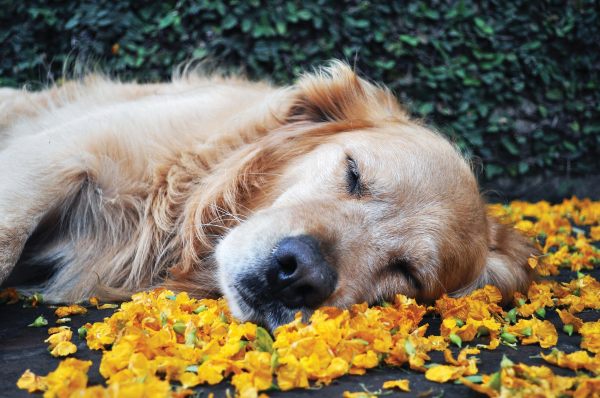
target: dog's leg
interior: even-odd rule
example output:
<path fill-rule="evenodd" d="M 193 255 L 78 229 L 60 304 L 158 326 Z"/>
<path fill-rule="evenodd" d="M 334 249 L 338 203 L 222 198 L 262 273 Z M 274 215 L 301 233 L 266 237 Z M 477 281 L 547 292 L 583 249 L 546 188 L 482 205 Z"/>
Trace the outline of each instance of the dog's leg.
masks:
<path fill-rule="evenodd" d="M 0 284 L 8 277 L 18 260 L 26 242 L 42 218 L 51 211 L 59 209 L 73 197 L 80 189 L 87 176 L 86 170 L 81 161 L 71 155 L 59 138 L 36 135 L 16 140 L 0 154 Z"/>

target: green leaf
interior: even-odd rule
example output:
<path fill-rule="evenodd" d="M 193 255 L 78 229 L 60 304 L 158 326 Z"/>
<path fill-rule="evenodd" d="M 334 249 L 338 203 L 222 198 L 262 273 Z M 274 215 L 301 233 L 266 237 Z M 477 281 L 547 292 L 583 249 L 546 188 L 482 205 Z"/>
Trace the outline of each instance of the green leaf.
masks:
<path fill-rule="evenodd" d="M 547 99 L 554 101 L 561 101 L 563 98 L 563 94 L 561 90 L 557 88 L 552 88 L 548 90 L 547 90 L 545 94 Z"/>
<path fill-rule="evenodd" d="M 298 10 L 297 17 L 301 20 L 307 20 L 311 19 L 312 15 L 310 11 L 306 10 L 300 10 L 299 12 Z"/>
<path fill-rule="evenodd" d="M 279 356 L 278 351 L 274 350 L 271 357 L 271 369 L 275 369 L 278 367 L 279 363 Z"/>
<path fill-rule="evenodd" d="M 506 136 L 502 136 L 501 139 L 500 139 L 503 145 L 508 151 L 511 155 L 518 155 L 520 152 L 518 148 L 513 142 L 510 137 Z"/>
<path fill-rule="evenodd" d="M 577 147 L 572 143 L 568 141 L 563 141 L 563 146 L 564 144 L 565 148 L 571 152 L 577 152 Z"/>
<path fill-rule="evenodd" d="M 172 25 L 176 24 L 179 20 L 179 16 L 177 11 L 171 11 L 162 18 L 159 22 L 158 28 L 162 30 L 163 29 Z"/>
<path fill-rule="evenodd" d="M 196 342 L 196 333 L 197 331 L 195 327 L 194 328 L 190 328 L 190 329 L 185 335 L 185 344 L 188 346 L 195 346 Z"/>
<path fill-rule="evenodd" d="M 27 326 L 32 327 L 42 327 L 48 325 L 48 321 L 42 316 L 44 315 L 40 315 L 30 324 Z"/>
<path fill-rule="evenodd" d="M 485 336 L 489 335 L 489 330 L 487 327 L 483 326 L 479 326 L 477 330 L 477 337 Z"/>
<path fill-rule="evenodd" d="M 252 20 L 248 19 L 249 18 L 244 18 L 242 21 L 241 27 L 242 31 L 246 33 L 250 31 L 252 26 Z"/>
<path fill-rule="evenodd" d="M 363 345 L 368 346 L 370 343 L 367 341 L 363 339 L 358 338 L 354 338 L 353 340 L 352 338 L 352 341 L 357 342 Z"/>
<path fill-rule="evenodd" d="M 526 174 L 529 169 L 529 165 L 527 162 L 521 161 L 518 164 L 518 169 L 520 174 Z"/>
<path fill-rule="evenodd" d="M 478 17 L 477 16 L 474 20 L 475 24 L 480 31 L 484 34 L 488 36 L 490 36 L 494 34 L 494 29 L 489 25 L 482 19 Z"/>
<path fill-rule="evenodd" d="M 571 336 L 573 334 L 574 330 L 574 326 L 571 324 L 566 324 L 563 326 L 563 330 L 567 335 Z"/>
<path fill-rule="evenodd" d="M 182 322 L 175 322 L 177 323 L 173 324 L 173 330 L 178 334 L 182 334 L 185 332 L 186 328 L 186 324 Z"/>
<path fill-rule="evenodd" d="M 375 61 L 375 65 L 379 68 L 383 69 L 384 70 L 389 70 L 393 68 L 396 64 L 396 63 L 394 60 L 390 59 L 388 60 L 377 60 Z"/>
<path fill-rule="evenodd" d="M 449 334 L 449 340 L 454 344 L 459 347 L 462 347 L 462 339 L 456 334 L 453 333 Z"/>
<path fill-rule="evenodd" d="M 500 364 L 500 365 L 502 369 L 503 369 L 514 366 L 514 362 L 509 359 L 504 353 Z"/>
<path fill-rule="evenodd" d="M 222 312 L 221 312 L 219 316 L 220 320 L 224 323 L 228 323 L 229 322 L 226 315 Z"/>
<path fill-rule="evenodd" d="M 199 305 L 193 312 L 193 313 L 198 314 L 207 310 L 209 308 L 205 305 Z"/>
<path fill-rule="evenodd" d="M 483 379 L 481 375 L 472 375 L 470 376 L 465 376 L 461 377 L 473 383 L 479 384 L 483 382 Z M 463 384 L 458 380 L 454 383 L 459 384 Z"/>
<path fill-rule="evenodd" d="M 537 309 L 536 308 L 535 313 L 541 318 L 545 318 L 546 314 L 546 312 L 545 307 L 541 307 Z"/>
<path fill-rule="evenodd" d="M 430 102 L 425 102 L 418 107 L 417 111 L 420 115 L 425 116 L 433 112 L 434 108 L 434 104 Z"/>
<path fill-rule="evenodd" d="M 518 341 L 515 335 L 511 333 L 507 332 L 504 332 L 500 334 L 500 338 L 505 342 L 510 344 L 514 344 L 518 342 Z"/>
<path fill-rule="evenodd" d="M 285 22 L 286 21 L 280 20 L 275 23 L 275 24 L 277 32 L 281 35 L 285 35 L 287 31 L 287 26 Z"/>
<path fill-rule="evenodd" d="M 404 346 L 406 353 L 410 356 L 414 355 L 416 354 L 416 350 L 414 346 L 410 340 L 406 338 Z"/>
<path fill-rule="evenodd" d="M 256 347 L 259 351 L 273 353 L 273 340 L 271 336 L 267 330 L 261 327 L 257 327 L 255 344 L 256 342 Z"/>
<path fill-rule="evenodd" d="M 414 47 L 418 45 L 420 40 L 416 37 L 404 34 L 401 34 L 399 37 L 400 41 L 410 45 L 410 46 Z"/>
<path fill-rule="evenodd" d="M 485 169 L 486 178 L 491 179 L 494 177 L 503 173 L 503 169 L 499 166 L 494 164 L 489 163 L 487 164 L 486 164 L 484 169 Z"/>
<path fill-rule="evenodd" d="M 496 372 L 492 374 L 488 383 L 488 386 L 493 389 L 497 391 L 500 391 L 501 387 L 501 374 L 500 372 Z"/>
<path fill-rule="evenodd" d="M 221 26 L 225 29 L 230 29 L 237 25 L 237 19 L 234 15 L 230 14 L 228 14 L 223 20 L 221 24 Z"/>

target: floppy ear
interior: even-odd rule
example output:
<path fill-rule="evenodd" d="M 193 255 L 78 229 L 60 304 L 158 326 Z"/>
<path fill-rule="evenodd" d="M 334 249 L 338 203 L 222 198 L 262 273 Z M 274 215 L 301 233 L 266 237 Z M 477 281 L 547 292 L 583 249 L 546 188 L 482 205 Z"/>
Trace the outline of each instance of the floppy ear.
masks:
<path fill-rule="evenodd" d="M 527 260 L 530 256 L 539 254 L 530 239 L 516 231 L 512 226 L 502 224 L 493 217 L 487 216 L 488 240 L 488 250 L 484 267 L 479 277 L 463 293 L 482 287 L 488 284 L 498 287 L 502 294 L 504 304 L 511 302 L 516 291 L 526 293 L 530 284 L 535 278 L 536 273 L 528 264 Z"/>
<path fill-rule="evenodd" d="M 333 61 L 327 66 L 319 69 L 313 73 L 304 75 L 296 85 L 297 93 L 288 117 L 288 121 L 335 122 L 354 120 L 395 119 L 408 120 L 407 113 L 402 109 L 393 95 L 385 88 L 374 85 L 358 77 L 348 65 L 340 61 Z"/>

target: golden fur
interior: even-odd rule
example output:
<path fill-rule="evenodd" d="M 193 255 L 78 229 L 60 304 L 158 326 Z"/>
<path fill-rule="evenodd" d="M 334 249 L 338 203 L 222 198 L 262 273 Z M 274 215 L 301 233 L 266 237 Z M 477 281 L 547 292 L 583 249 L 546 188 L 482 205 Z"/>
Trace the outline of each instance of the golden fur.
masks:
<path fill-rule="evenodd" d="M 230 279 L 242 272 L 260 272 L 259 260 L 267 256 L 282 237 L 306 234 L 316 237 L 339 277 L 334 293 L 322 304 L 343 306 L 362 301 L 374 302 L 399 292 L 428 301 L 444 294 L 464 294 L 489 282 L 499 287 L 507 299 L 530 283 L 526 259 L 533 250 L 526 239 L 488 217 L 470 166 L 444 138 L 409 117 L 387 90 L 358 78 L 348 66 L 334 61 L 328 68 L 302 77 L 295 86 L 280 88 L 233 78 L 204 78 L 189 76 L 164 84 L 121 83 L 94 76 L 37 93 L 4 89 L 0 93 L 0 281 L 6 280 L 13 269 L 34 277 L 51 266 L 54 274 L 33 289 L 41 290 L 49 301 L 75 301 L 93 295 L 116 299 L 152 286 L 165 286 L 203 296 L 226 295 L 236 316 L 262 321 L 273 326 L 290 318 L 294 311 L 280 310 L 268 315 L 242 301 Z M 355 159 L 367 188 L 358 198 L 344 188 L 347 157 Z M 407 259 L 418 285 L 409 283 L 405 274 L 389 268 L 391 258 Z"/>

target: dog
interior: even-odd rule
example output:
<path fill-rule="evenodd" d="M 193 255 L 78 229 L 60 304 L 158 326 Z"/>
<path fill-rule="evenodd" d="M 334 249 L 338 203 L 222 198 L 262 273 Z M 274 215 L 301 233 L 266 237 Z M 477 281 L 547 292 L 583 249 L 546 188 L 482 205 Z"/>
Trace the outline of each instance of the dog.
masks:
<path fill-rule="evenodd" d="M 10 284 L 30 283 L 28 290 L 41 292 L 49 302 L 74 302 L 94 295 L 104 299 L 123 299 L 140 290 L 161 286 L 203 297 L 225 296 L 234 316 L 273 328 L 292 319 L 299 310 L 306 314 L 323 305 L 346 307 L 354 303 L 387 301 L 399 293 L 428 302 L 446 294 L 459 296 L 490 283 L 498 287 L 507 301 L 515 291 L 525 291 L 533 276 L 526 260 L 535 250 L 528 239 L 488 216 L 471 166 L 447 139 L 410 116 L 387 89 L 359 77 L 348 65 L 335 60 L 327 66 L 303 76 L 292 86 L 280 87 L 233 77 L 203 77 L 191 73 L 164 84 L 122 83 L 95 75 L 38 92 L 4 89 L 0 95 L 0 281 Z"/>

